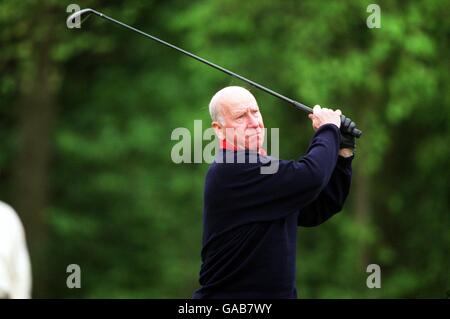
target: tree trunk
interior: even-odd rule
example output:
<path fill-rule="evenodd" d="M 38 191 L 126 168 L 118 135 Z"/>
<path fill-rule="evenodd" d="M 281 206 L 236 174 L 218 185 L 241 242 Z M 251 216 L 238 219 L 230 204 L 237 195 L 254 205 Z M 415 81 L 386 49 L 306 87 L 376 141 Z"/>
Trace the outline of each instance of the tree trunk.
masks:
<path fill-rule="evenodd" d="M 366 173 L 361 168 L 356 172 L 355 177 L 355 186 L 353 189 L 355 193 L 355 203 L 356 221 L 359 229 L 365 229 L 367 226 L 371 207 L 370 203 L 369 192 L 369 178 Z M 362 241 L 359 246 L 360 247 L 359 258 L 359 263 L 358 267 L 362 267 L 364 273 L 368 264 L 368 260 L 367 243 L 364 241 Z"/>
<path fill-rule="evenodd" d="M 33 297 L 46 297 L 47 278 L 45 277 L 47 265 L 46 258 L 47 223 L 46 212 L 49 194 L 49 165 L 51 154 L 52 129 L 55 115 L 55 86 L 53 82 L 55 71 L 49 56 L 50 44 L 50 30 L 43 37 L 41 42 L 33 38 L 31 61 L 26 61 L 22 70 L 21 83 L 22 96 L 18 106 L 18 146 L 13 177 L 14 191 L 14 206 L 17 210 L 24 224 L 31 258 L 33 277 Z"/>

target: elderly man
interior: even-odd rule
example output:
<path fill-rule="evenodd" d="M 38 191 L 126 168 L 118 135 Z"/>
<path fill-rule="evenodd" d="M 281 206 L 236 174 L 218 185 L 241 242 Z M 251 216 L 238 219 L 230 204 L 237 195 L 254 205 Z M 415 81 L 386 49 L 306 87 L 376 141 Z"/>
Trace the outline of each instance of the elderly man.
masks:
<path fill-rule="evenodd" d="M 222 150 L 211 165 L 207 173 L 205 183 L 203 220 L 204 224 L 202 258 L 200 281 L 201 287 L 194 293 L 193 298 L 297 298 L 295 273 L 296 269 L 296 240 L 297 226 L 309 227 L 319 225 L 341 210 L 350 188 L 351 176 L 351 162 L 353 158 L 354 138 L 340 132 L 340 112 L 315 106 L 313 114 L 309 114 L 315 133 L 306 154 L 297 161 L 280 160 L 267 156 L 262 148 L 264 133 L 263 119 L 256 101 L 250 92 L 240 87 L 226 87 L 215 94 L 210 103 L 212 125 L 221 143 Z M 277 160 L 278 170 L 272 174 L 261 174 L 261 168 Z M 244 157 L 245 161 L 235 161 L 238 156 Z"/>

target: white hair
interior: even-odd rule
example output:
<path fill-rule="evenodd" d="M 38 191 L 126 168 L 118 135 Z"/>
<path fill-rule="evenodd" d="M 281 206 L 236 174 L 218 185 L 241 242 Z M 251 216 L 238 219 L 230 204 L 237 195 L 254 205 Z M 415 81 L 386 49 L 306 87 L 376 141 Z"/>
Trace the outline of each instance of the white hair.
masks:
<path fill-rule="evenodd" d="M 212 98 L 209 104 L 209 111 L 212 121 L 214 121 L 218 122 L 222 124 L 223 122 L 223 116 L 221 112 L 220 98 L 222 91 L 222 90 L 216 93 Z"/>

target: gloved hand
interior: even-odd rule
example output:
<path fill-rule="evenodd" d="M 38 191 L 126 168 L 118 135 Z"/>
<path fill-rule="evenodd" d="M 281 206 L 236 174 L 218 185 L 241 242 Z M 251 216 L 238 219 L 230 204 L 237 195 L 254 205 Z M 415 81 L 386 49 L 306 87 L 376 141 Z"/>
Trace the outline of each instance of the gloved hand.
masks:
<path fill-rule="evenodd" d="M 341 140 L 340 149 L 344 148 L 348 148 L 353 150 L 354 151 L 356 149 L 355 136 L 349 133 L 356 127 L 356 123 L 351 120 L 351 119 L 347 117 L 341 124 L 340 128 L 341 136 Z"/>

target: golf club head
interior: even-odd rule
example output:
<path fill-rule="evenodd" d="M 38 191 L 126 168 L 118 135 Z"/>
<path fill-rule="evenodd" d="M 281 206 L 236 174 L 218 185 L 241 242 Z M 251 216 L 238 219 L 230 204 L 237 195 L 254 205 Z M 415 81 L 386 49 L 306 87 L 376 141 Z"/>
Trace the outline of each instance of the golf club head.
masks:
<path fill-rule="evenodd" d="M 75 12 L 68 17 L 66 21 L 67 25 L 69 22 L 70 21 L 72 21 L 79 17 L 80 17 L 84 14 L 88 15 L 92 13 L 96 14 L 97 15 L 102 16 L 102 14 L 92 9 L 88 8 L 87 8 Z"/>

